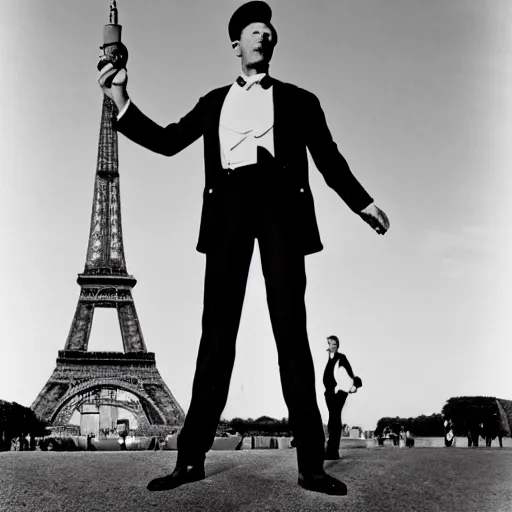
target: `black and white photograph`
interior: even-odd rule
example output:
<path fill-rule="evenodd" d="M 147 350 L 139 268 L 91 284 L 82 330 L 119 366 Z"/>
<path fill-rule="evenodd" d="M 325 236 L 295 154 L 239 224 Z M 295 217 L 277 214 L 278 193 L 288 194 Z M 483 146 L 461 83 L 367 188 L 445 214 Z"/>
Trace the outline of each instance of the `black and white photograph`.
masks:
<path fill-rule="evenodd" d="M 512 201 L 512 4 L 507 0 L 145 0 L 0 0 L 0 223 L 2 268 L 0 339 L 0 512 L 69 512 L 122 511 L 301 512 L 508 512 L 512 511 Z"/>

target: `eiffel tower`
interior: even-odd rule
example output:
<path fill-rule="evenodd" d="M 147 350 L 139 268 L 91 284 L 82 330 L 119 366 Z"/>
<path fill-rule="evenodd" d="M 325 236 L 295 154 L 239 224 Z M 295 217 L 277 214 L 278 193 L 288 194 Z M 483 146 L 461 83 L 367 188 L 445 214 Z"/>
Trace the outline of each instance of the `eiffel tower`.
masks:
<path fill-rule="evenodd" d="M 97 431 L 101 426 L 112 427 L 120 412 L 132 419 L 132 424 L 143 432 L 151 425 L 167 426 L 184 424 L 184 413 L 158 372 L 155 361 L 155 354 L 147 351 L 132 295 L 132 289 L 138 281 L 126 270 L 121 224 L 117 132 L 113 129 L 112 120 L 117 114 L 117 108 L 112 100 L 104 95 L 103 101 L 94 192 L 89 239 L 84 272 L 78 275 L 77 281 L 81 288 L 77 306 L 64 349 L 58 352 L 57 364 L 50 378 L 32 405 L 34 412 L 53 427 L 64 427 L 70 423 L 76 425 L 87 414 L 98 414 L 92 423 Z M 114 308 L 118 316 L 124 352 L 88 352 L 88 345 L 95 307 Z M 120 40 L 120 27 L 117 23 L 116 0 L 112 0 L 110 25 L 105 26 L 116 30 Z M 91 432 L 91 420 L 85 429 Z"/>

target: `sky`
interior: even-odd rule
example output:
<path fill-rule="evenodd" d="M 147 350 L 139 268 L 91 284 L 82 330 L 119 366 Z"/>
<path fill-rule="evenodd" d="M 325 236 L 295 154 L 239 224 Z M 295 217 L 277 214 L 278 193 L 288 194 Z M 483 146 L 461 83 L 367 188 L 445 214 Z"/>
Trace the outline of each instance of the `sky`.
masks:
<path fill-rule="evenodd" d="M 355 174 L 390 219 L 391 230 L 382 238 L 347 208 L 310 161 L 310 178 L 324 250 L 306 258 L 308 333 L 315 366 L 318 401 L 324 422 L 328 419 L 322 384 L 328 335 L 335 334 L 364 387 L 347 399 L 342 421 L 371 431 L 383 416 L 411 417 L 439 412 L 452 396 L 481 395 L 512 399 L 511 231 L 512 105 L 512 6 L 508 0 L 316 0 L 275 0 L 270 3 L 279 39 L 270 68 L 271 75 L 309 90 L 319 97 L 333 137 Z M 102 100 L 96 68 L 110 1 L 4 0 L 0 1 L 0 61 L 4 75 L 0 83 L 0 269 L 0 398 L 30 406 L 52 373 L 58 351 L 64 348 L 80 290 L 75 278 L 84 269 L 91 211 Z M 147 348 L 155 354 L 159 372 L 184 410 L 188 408 L 200 334 L 205 256 L 196 252 L 204 180 L 202 140 L 171 159 L 152 153 L 119 136 L 123 237 L 128 270 L 138 281 L 133 294 Z M 180 120 L 208 90 L 233 82 L 241 69 L 231 49 L 226 25 L 240 0 L 137 1 L 118 0 L 119 18 L 128 52 L 128 91 L 135 104 L 161 125 Z M 224 417 L 286 416 L 258 251 L 253 258 L 237 345 L 237 356 Z M 96 309 L 88 350 L 123 350 L 114 309 Z"/>

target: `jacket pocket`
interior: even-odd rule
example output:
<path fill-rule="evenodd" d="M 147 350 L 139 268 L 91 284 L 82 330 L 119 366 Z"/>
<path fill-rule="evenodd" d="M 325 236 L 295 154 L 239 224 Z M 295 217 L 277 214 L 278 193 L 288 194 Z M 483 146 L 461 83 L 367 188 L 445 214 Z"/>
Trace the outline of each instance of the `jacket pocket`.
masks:
<path fill-rule="evenodd" d="M 294 197 L 296 220 L 296 229 L 300 240 L 299 242 L 304 254 L 308 254 L 320 251 L 323 247 L 321 241 L 316 216 L 313 196 L 309 184 L 296 186 Z"/>
<path fill-rule="evenodd" d="M 214 226 L 214 220 L 216 215 L 217 205 L 217 192 L 216 187 L 205 187 L 203 194 L 203 200 L 197 249 L 200 253 L 206 253 L 211 242 Z"/>

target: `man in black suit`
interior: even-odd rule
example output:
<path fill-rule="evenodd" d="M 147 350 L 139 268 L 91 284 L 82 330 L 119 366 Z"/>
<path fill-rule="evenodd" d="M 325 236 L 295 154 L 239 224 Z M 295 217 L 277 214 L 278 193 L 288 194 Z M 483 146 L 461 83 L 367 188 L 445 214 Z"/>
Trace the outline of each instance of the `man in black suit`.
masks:
<path fill-rule="evenodd" d="M 339 459 L 339 448 L 342 431 L 342 410 L 348 396 L 350 390 L 363 386 L 360 378 L 355 376 L 346 355 L 339 352 L 339 340 L 337 336 L 332 335 L 327 338 L 329 357 L 324 371 L 323 380 L 325 391 L 325 398 L 329 413 L 328 428 L 328 439 L 325 454 L 325 460 L 335 460 Z M 342 386 L 340 372 L 345 372 L 346 381 L 350 381 L 350 385 Z"/>
<path fill-rule="evenodd" d="M 277 33 L 271 22 L 271 9 L 265 2 L 255 1 L 243 5 L 234 13 L 227 27 L 235 55 L 241 59 L 242 74 L 233 84 L 208 92 L 179 122 L 160 127 L 144 115 L 129 98 L 126 89 L 126 70 L 117 70 L 109 64 L 100 71 L 99 82 L 105 94 L 113 99 L 119 111 L 116 129 L 135 142 L 153 151 L 169 156 L 176 154 L 202 136 L 204 140 L 205 166 L 205 184 L 199 238 L 196 250 L 206 254 L 206 265 L 202 332 L 190 406 L 178 440 L 178 462 L 172 474 L 152 481 L 147 487 L 151 490 L 164 490 L 204 478 L 204 456 L 212 445 L 217 425 L 226 402 L 235 355 L 235 345 L 254 242 L 258 238 L 271 322 L 277 346 L 282 387 L 297 448 L 299 485 L 307 489 L 338 495 L 346 494 L 346 485 L 323 471 L 324 437 L 322 422 L 316 399 L 314 369 L 306 330 L 305 291 L 305 255 L 322 250 L 308 178 L 307 148 L 328 183 L 346 203 L 381 235 L 390 227 L 387 218 L 355 178 L 332 139 L 318 100 L 312 93 L 269 77 L 268 68 L 277 40 Z"/>

